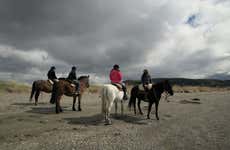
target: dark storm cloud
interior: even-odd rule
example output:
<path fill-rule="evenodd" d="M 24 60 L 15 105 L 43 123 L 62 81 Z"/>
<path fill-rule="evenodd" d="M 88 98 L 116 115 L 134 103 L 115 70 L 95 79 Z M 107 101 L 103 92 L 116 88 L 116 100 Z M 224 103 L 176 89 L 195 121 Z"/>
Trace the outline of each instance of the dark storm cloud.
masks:
<path fill-rule="evenodd" d="M 18 1 L 10 0 L 0 2 L 0 17 L 3 18 L 0 22 L 0 43 L 9 45 L 26 51 L 35 48 L 45 49 L 49 54 L 59 60 L 63 60 L 69 64 L 77 64 L 83 71 L 90 72 L 103 72 L 104 68 L 110 67 L 115 63 L 119 63 L 128 69 L 129 64 L 141 62 L 148 53 L 147 49 L 151 47 L 160 35 L 162 28 L 162 24 L 157 16 L 159 10 L 149 11 L 145 5 L 137 1 L 136 2 L 129 0 L 110 1 L 96 0 L 92 1 L 88 0 L 70 0 L 66 1 L 58 0 L 53 1 L 41 0 L 37 1 L 33 0 L 22 0 Z M 144 17 L 141 16 L 146 10 L 149 16 Z"/>

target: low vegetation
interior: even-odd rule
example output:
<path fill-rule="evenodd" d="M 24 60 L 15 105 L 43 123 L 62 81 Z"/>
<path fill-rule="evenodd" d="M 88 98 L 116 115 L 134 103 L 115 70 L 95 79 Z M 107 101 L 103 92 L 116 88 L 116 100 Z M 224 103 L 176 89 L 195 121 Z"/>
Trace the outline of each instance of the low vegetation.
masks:
<path fill-rule="evenodd" d="M 229 81 L 214 80 L 204 79 L 188 79 L 176 78 L 172 78 L 174 79 L 169 79 L 169 80 L 173 87 L 174 92 L 179 93 L 185 93 L 204 92 L 211 92 L 218 91 L 216 92 L 224 91 L 228 91 L 230 90 L 230 86 Z M 31 88 L 31 86 L 27 84 L 19 83 L 15 81 L 0 81 L 0 92 L 15 93 L 30 92 Z M 89 86 L 88 92 L 94 94 L 98 93 L 99 94 L 101 90 L 101 85 L 99 84 L 93 84 Z M 130 91 L 133 86 L 136 85 L 140 84 L 140 81 L 136 80 L 130 80 L 128 81 L 127 81 L 129 85 L 128 87 L 128 91 Z M 153 80 L 155 83 L 160 81 L 164 79 L 153 79 Z"/>
<path fill-rule="evenodd" d="M 177 93 L 188 93 L 203 92 L 217 92 L 230 91 L 230 87 L 216 87 L 200 86 L 184 86 L 174 85 L 173 87 L 173 91 Z"/>
<path fill-rule="evenodd" d="M 15 81 L 0 81 L 0 92 L 16 93 L 29 92 L 30 90 L 30 86 L 26 84 L 19 83 Z"/>

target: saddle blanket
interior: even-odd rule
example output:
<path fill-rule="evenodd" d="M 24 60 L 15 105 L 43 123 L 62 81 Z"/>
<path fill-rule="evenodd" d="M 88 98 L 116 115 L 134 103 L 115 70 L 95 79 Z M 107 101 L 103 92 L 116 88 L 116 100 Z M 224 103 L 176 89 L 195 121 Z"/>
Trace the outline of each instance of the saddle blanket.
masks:
<path fill-rule="evenodd" d="M 110 83 L 113 85 L 117 87 L 119 89 L 117 90 L 123 91 L 122 86 L 121 84 L 117 83 Z"/>
<path fill-rule="evenodd" d="M 48 81 L 52 86 L 54 83 L 52 80 L 48 79 Z M 59 82 L 59 80 L 58 79 L 54 79 L 55 82 Z"/>

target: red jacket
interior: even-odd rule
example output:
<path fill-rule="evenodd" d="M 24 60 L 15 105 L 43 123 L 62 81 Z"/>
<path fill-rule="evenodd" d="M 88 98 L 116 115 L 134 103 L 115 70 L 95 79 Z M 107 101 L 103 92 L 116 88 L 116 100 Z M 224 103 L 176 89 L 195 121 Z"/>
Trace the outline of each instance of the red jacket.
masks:
<path fill-rule="evenodd" d="M 122 79 L 122 73 L 118 70 L 112 69 L 110 73 L 110 79 L 112 83 L 121 83 Z"/>

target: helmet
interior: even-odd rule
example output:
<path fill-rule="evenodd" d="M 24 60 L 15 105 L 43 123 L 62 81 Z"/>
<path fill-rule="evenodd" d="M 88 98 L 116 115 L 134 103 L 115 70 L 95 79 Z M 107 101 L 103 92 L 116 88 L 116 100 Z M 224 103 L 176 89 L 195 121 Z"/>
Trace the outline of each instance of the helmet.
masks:
<path fill-rule="evenodd" d="M 148 70 L 146 69 L 143 70 L 144 73 L 148 73 Z"/>
<path fill-rule="evenodd" d="M 76 70 L 76 67 L 74 66 L 73 65 L 72 70 Z"/>
<path fill-rule="evenodd" d="M 54 67 L 56 66 L 52 66 L 51 68 L 52 70 L 57 68 Z"/>
<path fill-rule="evenodd" d="M 112 67 L 115 69 L 119 69 L 119 65 L 116 64 Z"/>

